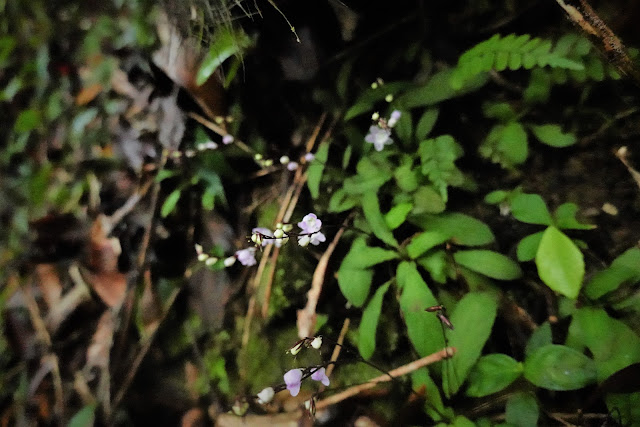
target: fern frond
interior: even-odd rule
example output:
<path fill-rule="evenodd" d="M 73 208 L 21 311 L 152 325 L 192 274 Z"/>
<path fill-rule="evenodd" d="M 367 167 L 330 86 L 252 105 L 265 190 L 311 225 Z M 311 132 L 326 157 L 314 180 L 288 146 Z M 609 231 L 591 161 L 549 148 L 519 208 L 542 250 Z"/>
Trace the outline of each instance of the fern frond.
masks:
<path fill-rule="evenodd" d="M 574 70 L 584 70 L 584 65 L 580 62 L 567 56 L 571 46 L 563 45 L 554 49 L 551 41 L 538 38 L 531 38 L 529 34 L 520 35 L 510 34 L 504 38 L 497 34 L 478 44 L 461 55 L 452 76 L 450 83 L 454 89 L 460 89 L 466 81 L 478 74 L 492 70 L 501 71 L 508 69 L 517 70 L 522 68 L 529 69 L 537 67 L 547 67 Z"/>

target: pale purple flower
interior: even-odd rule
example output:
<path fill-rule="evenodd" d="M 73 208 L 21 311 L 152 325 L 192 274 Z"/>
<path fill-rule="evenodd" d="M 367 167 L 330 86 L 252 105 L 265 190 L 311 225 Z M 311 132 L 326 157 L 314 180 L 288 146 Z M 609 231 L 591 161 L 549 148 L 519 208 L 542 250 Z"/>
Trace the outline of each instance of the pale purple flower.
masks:
<path fill-rule="evenodd" d="M 223 144 L 227 145 L 233 142 L 234 141 L 234 137 L 232 135 L 228 134 L 227 134 L 223 136 L 222 140 Z"/>
<path fill-rule="evenodd" d="M 321 243 L 326 241 L 326 239 L 325 235 L 321 232 L 317 232 L 310 235 L 310 243 L 315 246 L 319 245 Z"/>
<path fill-rule="evenodd" d="M 303 373 L 301 369 L 293 369 L 284 374 L 284 380 L 287 387 L 293 397 L 297 396 L 300 390 Z"/>
<path fill-rule="evenodd" d="M 304 247 L 308 246 L 311 240 L 309 235 L 305 234 L 306 235 L 302 235 L 298 236 L 298 242 L 299 246 Z"/>
<path fill-rule="evenodd" d="M 256 249 L 252 247 L 244 249 L 235 252 L 235 256 L 242 265 L 247 266 L 254 266 L 257 262 L 255 258 L 255 253 Z"/>
<path fill-rule="evenodd" d="M 391 127 L 395 126 L 395 125 L 400 118 L 401 116 L 401 112 L 398 110 L 394 110 L 391 114 L 391 115 L 388 121 L 388 126 Z"/>
<path fill-rule="evenodd" d="M 310 234 L 317 232 L 321 229 L 322 222 L 314 213 L 310 213 L 303 217 L 302 221 L 297 224 L 302 230 L 303 233 Z"/>
<path fill-rule="evenodd" d="M 385 145 L 393 144 L 393 140 L 390 138 L 391 132 L 389 129 L 384 129 L 376 125 L 370 127 L 369 132 L 365 137 L 365 141 L 374 145 L 376 151 L 382 151 Z"/>
<path fill-rule="evenodd" d="M 315 159 L 315 155 L 312 153 L 306 153 L 304 157 L 305 161 L 310 162 L 314 160 Z"/>
<path fill-rule="evenodd" d="M 320 381 L 323 385 L 328 386 L 330 385 L 330 381 L 328 377 L 325 372 L 325 368 L 323 367 L 314 372 L 311 376 L 312 379 L 316 381 Z"/>
<path fill-rule="evenodd" d="M 287 163 L 287 166 L 286 166 L 289 171 L 295 171 L 298 167 L 299 166 L 297 162 L 292 162 L 294 161 Z"/>

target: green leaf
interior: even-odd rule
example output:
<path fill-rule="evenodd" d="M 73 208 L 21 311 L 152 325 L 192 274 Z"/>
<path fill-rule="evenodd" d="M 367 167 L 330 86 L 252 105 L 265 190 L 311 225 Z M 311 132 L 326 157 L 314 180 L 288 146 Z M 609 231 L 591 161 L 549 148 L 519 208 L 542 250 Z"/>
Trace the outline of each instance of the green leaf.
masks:
<path fill-rule="evenodd" d="M 430 134 L 434 127 L 438 117 L 439 113 L 439 108 L 429 108 L 424 112 L 419 121 L 416 128 L 415 136 L 417 140 L 422 140 Z"/>
<path fill-rule="evenodd" d="M 500 280 L 513 280 L 521 277 L 522 272 L 518 264 L 509 258 L 499 253 L 488 250 L 465 250 L 454 253 L 454 260 L 459 264 L 471 270 L 482 274 L 488 277 Z"/>
<path fill-rule="evenodd" d="M 558 345 L 547 345 L 537 349 L 527 356 L 524 365 L 524 374 L 526 379 L 538 387 L 550 390 L 563 391 L 580 389 L 594 382 L 596 378 L 596 366 L 594 362 L 583 354 L 569 347 Z"/>
<path fill-rule="evenodd" d="M 431 214 L 443 212 L 446 208 L 446 204 L 439 193 L 429 186 L 422 186 L 413 194 L 414 200 L 414 207 L 412 213 L 413 215 L 426 214 Z"/>
<path fill-rule="evenodd" d="M 412 385 L 413 390 L 421 395 L 426 389 L 425 398 L 425 413 L 435 421 L 439 421 L 443 419 L 443 417 L 453 418 L 454 414 L 451 408 L 445 408 L 439 389 L 433 380 L 429 375 L 429 370 L 425 368 L 413 372 L 411 375 Z"/>
<path fill-rule="evenodd" d="M 577 140 L 576 136 L 571 133 L 563 133 L 561 128 L 559 125 L 551 124 L 545 125 L 531 125 L 531 129 L 536 137 L 539 141 L 553 147 L 566 147 L 574 144 Z"/>
<path fill-rule="evenodd" d="M 363 312 L 359 328 L 358 343 L 358 349 L 362 357 L 367 361 L 373 354 L 376 347 L 376 332 L 384 296 L 388 289 L 391 282 L 388 282 L 379 287 Z"/>
<path fill-rule="evenodd" d="M 635 392 L 633 393 L 618 394 L 616 393 L 609 393 L 605 398 L 607 407 L 611 413 L 620 414 L 620 425 L 625 426 L 633 426 L 640 418 L 640 392 Z"/>
<path fill-rule="evenodd" d="M 579 293 L 585 272 L 585 266 L 583 256 L 581 252 L 570 238 L 553 226 L 549 226 L 543 234 L 536 256 L 535 261 L 538 270 L 538 274 L 543 282 L 551 289 L 571 299 L 576 299 Z"/>
<path fill-rule="evenodd" d="M 443 200 L 447 202 L 447 187 L 450 185 L 461 185 L 463 182 L 463 176 L 456 166 L 454 162 L 463 155 L 463 148 L 449 135 L 443 135 L 436 138 L 426 140 L 421 142 L 418 151 L 421 160 L 422 168 L 422 172 L 433 184 L 440 194 Z"/>
<path fill-rule="evenodd" d="M 161 208 L 161 215 L 163 218 L 168 216 L 175 208 L 180 198 L 182 189 L 177 189 L 170 193 L 169 195 L 165 200 Z"/>
<path fill-rule="evenodd" d="M 538 425 L 539 411 L 535 396 L 530 392 L 519 392 L 509 397 L 506 405 L 505 412 L 506 422 L 510 425 L 516 427 L 535 427 Z"/>
<path fill-rule="evenodd" d="M 467 377 L 471 369 L 480 356 L 483 348 L 491 332 L 497 313 L 497 302 L 490 294 L 481 292 L 470 292 L 460 300 L 450 318 L 455 330 L 449 332 L 449 345 L 459 350 L 450 361 L 452 365 L 451 373 L 449 369 L 444 368 L 443 377 L 443 388 L 447 397 L 455 395 Z"/>
<path fill-rule="evenodd" d="M 403 145 L 408 145 L 412 140 L 412 134 L 413 130 L 412 128 L 413 124 L 411 115 L 410 111 L 402 111 L 400 118 L 394 128 L 394 130 L 399 139 L 405 144 Z"/>
<path fill-rule="evenodd" d="M 544 233 L 545 232 L 541 231 L 527 236 L 520 241 L 517 246 L 516 252 L 518 261 L 523 262 L 530 261 L 534 259 L 536 255 L 540 242 Z"/>
<path fill-rule="evenodd" d="M 347 300 L 356 307 L 361 307 L 365 302 L 369 292 L 373 276 L 373 272 L 368 268 L 383 262 L 398 258 L 398 254 L 395 252 L 376 247 L 367 247 L 365 238 L 360 238 L 353 241 L 350 251 L 345 256 L 337 273 L 339 287 Z"/>
<path fill-rule="evenodd" d="M 566 345 L 581 350 L 586 346 L 592 355 L 596 365 L 598 381 L 602 382 L 612 374 L 636 362 L 640 362 L 640 338 L 624 323 L 616 319 L 611 318 L 603 309 L 585 307 L 575 311 L 569 330 Z"/>
<path fill-rule="evenodd" d="M 447 241 L 450 237 L 450 235 L 439 231 L 425 231 L 413 237 L 411 241 L 406 247 L 407 253 L 411 259 L 415 259 L 434 247 Z"/>
<path fill-rule="evenodd" d="M 621 284 L 626 283 L 634 284 L 640 281 L 640 249 L 634 247 L 626 251 L 614 260 L 610 267 L 595 274 L 585 288 L 585 294 L 592 299 L 597 299 L 608 293 L 617 289 Z"/>
<path fill-rule="evenodd" d="M 443 250 L 437 250 L 417 260 L 417 263 L 429 273 L 432 279 L 438 283 L 444 284 L 447 280 L 447 276 L 448 272 L 451 267 L 447 258 L 447 253 Z"/>
<path fill-rule="evenodd" d="M 584 224 L 580 223 L 576 218 L 576 214 L 578 210 L 578 206 L 573 203 L 564 203 L 558 207 L 554 213 L 555 220 L 555 224 L 558 228 L 562 229 L 566 229 L 587 230 L 596 228 L 596 225 Z"/>
<path fill-rule="evenodd" d="M 329 202 L 328 211 L 335 213 L 343 212 L 350 209 L 354 208 L 358 203 L 358 199 L 356 196 L 349 194 L 343 189 L 337 189 L 331 197 Z"/>
<path fill-rule="evenodd" d="M 511 200 L 511 208 L 513 216 L 518 220 L 525 223 L 545 225 L 552 225 L 552 220 L 551 215 L 543 199 L 538 194 L 519 194 Z"/>
<path fill-rule="evenodd" d="M 376 237 L 391 246 L 398 247 L 398 244 L 391 231 L 387 226 L 383 216 L 381 215 L 377 194 L 372 192 L 366 192 L 361 199 L 362 207 L 364 215 L 372 230 Z"/>
<path fill-rule="evenodd" d="M 522 374 L 523 369 L 523 365 L 507 355 L 495 353 L 481 357 L 471 370 L 469 374 L 469 384 L 465 394 L 471 397 L 483 397 L 500 391 L 506 388 Z"/>
<path fill-rule="evenodd" d="M 399 204 L 395 206 L 386 214 L 384 218 L 386 224 L 390 230 L 394 230 L 404 223 L 408 215 L 413 208 L 413 204 L 408 202 L 404 202 Z"/>
<path fill-rule="evenodd" d="M 445 100 L 460 96 L 479 89 L 486 84 L 488 80 L 488 76 L 484 74 L 480 74 L 467 81 L 461 89 L 457 90 L 451 87 L 449 83 L 453 72 L 452 68 L 435 73 L 427 83 L 420 87 L 408 91 L 397 99 L 397 105 L 405 109 L 420 107 L 432 106 Z"/>
<path fill-rule="evenodd" d="M 490 204 L 499 204 L 506 200 L 508 194 L 509 193 L 503 190 L 496 190 L 492 192 L 491 192 L 486 195 L 484 199 L 485 203 Z"/>
<path fill-rule="evenodd" d="M 95 417 L 95 410 L 96 408 L 94 404 L 85 405 L 85 406 L 73 415 L 74 416 L 69 420 L 68 427 L 89 427 L 94 425 Z"/>
<path fill-rule="evenodd" d="M 459 213 L 446 213 L 439 215 L 420 215 L 410 218 L 411 222 L 426 231 L 438 231 L 444 234 L 449 234 L 453 243 L 457 245 L 468 246 L 482 246 L 493 242 L 495 238 L 491 230 L 486 224 L 479 220 L 467 215 Z"/>
<path fill-rule="evenodd" d="M 516 165 L 525 162 L 528 156 L 528 141 L 527 134 L 522 125 L 518 122 L 513 122 L 506 124 L 502 130 L 501 136 L 497 142 L 497 149 L 506 159 L 509 162 Z"/>
<path fill-rule="evenodd" d="M 527 356 L 539 348 L 548 345 L 552 344 L 552 334 L 550 322 L 546 321 L 535 330 L 533 332 L 530 337 L 528 341 L 525 349 L 525 353 Z"/>
<path fill-rule="evenodd" d="M 17 133 L 23 133 L 31 131 L 37 128 L 41 123 L 41 114 L 38 110 L 32 109 L 28 109 L 20 112 L 18 116 L 15 121 L 13 130 Z"/>
<path fill-rule="evenodd" d="M 328 159 L 329 145 L 327 141 L 320 144 L 315 155 L 315 158 L 308 168 L 308 173 L 307 184 L 311 195 L 313 199 L 317 199 L 319 195 L 319 189 L 325 165 Z"/>
<path fill-rule="evenodd" d="M 228 28 L 224 26 L 220 26 L 216 31 L 213 42 L 211 45 L 207 54 L 203 60 L 196 77 L 196 84 L 201 85 L 206 82 L 221 64 L 227 59 L 233 55 L 241 53 L 243 49 L 249 46 L 250 41 L 247 35 L 241 30 L 236 30 Z"/>
<path fill-rule="evenodd" d="M 439 321 L 432 313 L 425 312 L 425 308 L 439 304 L 420 274 L 413 262 L 403 262 L 398 265 L 396 280 L 402 292 L 400 299 L 400 305 L 407 328 L 407 332 L 410 340 L 419 355 L 423 357 L 439 350 L 444 346 L 444 342 Z"/>

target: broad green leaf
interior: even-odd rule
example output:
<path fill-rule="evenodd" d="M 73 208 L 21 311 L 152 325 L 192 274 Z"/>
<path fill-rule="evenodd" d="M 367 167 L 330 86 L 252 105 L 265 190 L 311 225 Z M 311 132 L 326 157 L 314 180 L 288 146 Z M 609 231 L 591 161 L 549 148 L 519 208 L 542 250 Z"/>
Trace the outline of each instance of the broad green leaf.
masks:
<path fill-rule="evenodd" d="M 596 225 L 584 224 L 580 223 L 576 218 L 576 214 L 578 210 L 578 206 L 573 203 L 564 203 L 558 207 L 554 213 L 555 220 L 555 224 L 558 228 L 563 229 L 568 229 L 587 230 L 596 228 Z"/>
<path fill-rule="evenodd" d="M 407 253 L 412 260 L 417 258 L 432 248 L 445 242 L 450 238 L 450 235 L 437 231 L 425 231 L 413 237 L 411 241 L 406 247 Z"/>
<path fill-rule="evenodd" d="M 491 192 L 485 196 L 484 201 L 489 204 L 497 204 L 501 203 L 506 200 L 508 194 L 509 193 L 503 190 L 497 190 L 492 192 Z"/>
<path fill-rule="evenodd" d="M 411 374 L 412 386 L 413 390 L 421 395 L 424 391 L 425 399 L 425 413 L 435 421 L 440 421 L 444 417 L 453 418 L 454 414 L 452 408 L 446 408 L 443 403 L 439 388 L 430 376 L 428 369 L 423 368 L 415 371 Z"/>
<path fill-rule="evenodd" d="M 446 208 L 446 204 L 439 193 L 429 186 L 422 186 L 413 194 L 414 200 L 414 207 L 412 212 L 414 215 L 425 214 L 431 214 L 443 212 Z"/>
<path fill-rule="evenodd" d="M 220 25 L 214 36 L 214 40 L 210 47 L 208 52 L 203 60 L 196 77 L 196 85 L 203 85 L 222 63 L 231 56 L 241 53 L 243 49 L 249 46 L 250 41 L 247 35 L 243 31 L 230 29 Z"/>
<path fill-rule="evenodd" d="M 96 409 L 94 404 L 85 405 L 85 406 L 73 415 L 73 417 L 69 420 L 68 427 L 89 427 L 94 425 L 95 417 L 95 409 Z"/>
<path fill-rule="evenodd" d="M 400 118 L 394 128 L 395 133 L 403 144 L 406 146 L 412 142 L 413 124 L 411 115 L 410 111 L 406 110 L 401 112 Z"/>
<path fill-rule="evenodd" d="M 597 372 L 595 363 L 582 353 L 568 347 L 560 345 L 547 345 L 537 349 L 527 356 L 524 365 L 524 377 L 533 384 L 544 389 L 560 391 L 577 390 L 595 382 Z"/>
<path fill-rule="evenodd" d="M 496 148 L 507 161 L 512 164 L 520 164 L 526 161 L 528 154 L 528 141 L 527 134 L 522 125 L 518 122 L 513 121 L 505 125 L 502 129 L 501 134 L 496 144 Z"/>
<path fill-rule="evenodd" d="M 398 253 L 380 248 L 366 246 L 366 238 L 359 238 L 353 242 L 350 250 L 345 257 L 337 273 L 339 287 L 346 299 L 356 307 L 361 307 L 365 302 L 369 292 L 373 275 L 373 271 L 368 268 L 380 263 L 394 259 L 398 257 Z"/>
<path fill-rule="evenodd" d="M 418 215 L 410 218 L 411 222 L 426 231 L 438 231 L 442 233 L 451 235 L 451 240 L 454 244 L 466 246 L 482 246 L 493 242 L 495 238 L 490 228 L 483 222 L 465 214 L 457 213 L 447 213 L 439 215 Z"/>
<path fill-rule="evenodd" d="M 607 407 L 611 413 L 619 414 L 621 425 L 626 426 L 633 426 L 640 418 L 640 392 L 635 392 L 633 393 L 618 394 L 616 393 L 609 393 L 605 398 Z"/>
<path fill-rule="evenodd" d="M 544 233 L 545 232 L 541 231 L 527 236 L 521 240 L 518 244 L 516 249 L 517 259 L 521 262 L 531 261 L 535 258 L 540 242 Z"/>
<path fill-rule="evenodd" d="M 621 284 L 626 283 L 634 284 L 640 281 L 640 249 L 634 247 L 626 251 L 614 260 L 610 267 L 597 273 L 585 287 L 585 293 L 589 298 L 594 299 L 600 298 L 604 295 L 617 289 Z"/>
<path fill-rule="evenodd" d="M 538 194 L 519 194 L 512 199 L 511 204 L 512 215 L 518 220 L 525 223 L 547 225 L 552 225 L 552 220 L 551 215 L 543 199 Z"/>
<path fill-rule="evenodd" d="M 359 328 L 358 343 L 358 349 L 362 357 L 366 360 L 372 356 L 375 350 L 376 344 L 376 332 L 381 311 L 383 299 L 388 289 L 391 282 L 388 282 L 379 287 L 363 312 Z"/>
<path fill-rule="evenodd" d="M 500 280 L 513 280 L 521 277 L 522 272 L 518 264 L 509 258 L 499 253 L 488 250 L 465 250 L 454 253 L 454 260 L 459 264 L 471 270 L 482 274 L 488 277 Z"/>
<path fill-rule="evenodd" d="M 345 211 L 353 208 L 358 205 L 358 200 L 357 196 L 351 195 L 341 188 L 335 191 L 332 196 L 329 202 L 328 211 L 330 212 L 337 213 Z"/>
<path fill-rule="evenodd" d="M 408 215 L 413 208 L 413 204 L 408 202 L 404 202 L 399 204 L 395 206 L 384 216 L 385 222 L 390 230 L 394 230 L 404 223 Z"/>
<path fill-rule="evenodd" d="M 17 133 L 23 133 L 31 131 L 40 126 L 42 119 L 41 114 L 38 110 L 32 109 L 28 109 L 20 112 L 18 116 L 15 121 L 13 131 Z"/>
<path fill-rule="evenodd" d="M 431 313 L 425 312 L 425 308 L 439 304 L 420 274 L 413 262 L 403 262 L 398 265 L 396 279 L 401 292 L 400 305 L 407 328 L 407 332 L 410 340 L 419 355 L 423 357 L 439 350 L 445 345 L 439 320 Z"/>
<path fill-rule="evenodd" d="M 533 332 L 530 336 L 525 349 L 525 354 L 528 356 L 534 351 L 541 347 L 552 344 L 552 334 L 550 322 L 546 321 L 535 330 Z"/>
<path fill-rule="evenodd" d="M 490 294 L 482 292 L 470 292 L 459 301 L 449 319 L 456 329 L 448 333 L 450 346 L 455 347 L 458 351 L 450 361 L 452 368 L 447 370 L 446 364 L 443 368 L 443 388 L 447 397 L 455 395 L 465 381 L 471 369 L 480 356 L 483 348 L 491 332 L 497 311 L 497 302 Z"/>
<path fill-rule="evenodd" d="M 407 109 L 419 107 L 431 106 L 448 99 L 463 95 L 481 88 L 489 80 L 485 73 L 478 75 L 467 81 L 461 89 L 457 90 L 451 87 L 450 82 L 453 71 L 452 69 L 447 69 L 434 74 L 427 83 L 417 88 L 408 91 L 397 99 L 396 105 Z"/>
<path fill-rule="evenodd" d="M 597 367 L 599 382 L 603 381 L 615 372 L 632 364 L 640 361 L 640 338 L 624 323 L 616 319 L 611 318 L 603 309 L 585 307 L 575 311 L 569 330 L 566 345 L 580 350 L 586 346 L 592 355 Z"/>
<path fill-rule="evenodd" d="M 537 402 L 534 394 L 530 392 L 519 392 L 509 397 L 506 405 L 505 412 L 506 422 L 510 425 L 516 427 L 534 427 L 538 426 L 539 410 Z"/>
<path fill-rule="evenodd" d="M 583 256 L 581 252 L 570 238 L 553 226 L 549 226 L 543 235 L 536 256 L 535 261 L 540 278 L 551 289 L 569 298 L 574 299 L 578 296 L 582 283 L 585 272 L 585 266 Z"/>
<path fill-rule="evenodd" d="M 161 208 L 161 215 L 163 218 L 168 216 L 175 208 L 180 198 L 181 194 L 181 189 L 177 189 L 170 193 L 169 195 L 165 200 Z"/>
<path fill-rule="evenodd" d="M 395 247 L 399 246 L 391 231 L 387 225 L 380 211 L 380 209 L 377 194 L 372 192 L 366 192 L 361 199 L 362 207 L 364 215 L 372 230 L 376 237 L 391 246 Z"/>
<path fill-rule="evenodd" d="M 577 140 L 576 136 L 571 133 L 563 133 L 561 128 L 559 125 L 551 124 L 546 125 L 532 125 L 531 129 L 538 140 L 548 145 L 555 147 L 566 147 L 574 144 Z"/>
<path fill-rule="evenodd" d="M 523 370 L 523 365 L 507 355 L 496 353 L 480 357 L 469 373 L 469 384 L 466 391 L 466 395 L 473 397 L 483 397 L 500 391 L 507 387 L 521 375 Z"/>
<path fill-rule="evenodd" d="M 319 195 L 319 189 L 325 165 L 328 159 L 329 145 L 327 141 L 320 144 L 315 155 L 315 158 L 308 168 L 308 172 L 307 184 L 311 195 L 313 199 L 317 199 Z"/>
<path fill-rule="evenodd" d="M 506 102 L 485 102 L 482 106 L 483 113 L 485 117 L 490 118 L 494 118 L 504 123 L 513 121 L 517 119 L 517 115 L 510 103 Z"/>
<path fill-rule="evenodd" d="M 449 264 L 447 253 L 443 250 L 438 250 L 418 259 L 417 263 L 426 270 L 434 281 L 442 284 L 446 283 L 447 279 L 448 270 L 452 268 Z"/>
<path fill-rule="evenodd" d="M 439 108 L 429 108 L 424 112 L 419 121 L 416 128 L 415 136 L 417 140 L 422 140 L 428 136 L 431 132 L 437 120 L 439 113 Z"/>
<path fill-rule="evenodd" d="M 409 160 L 399 166 L 394 172 L 394 177 L 397 184 L 400 189 L 406 192 L 412 192 L 418 189 L 419 183 L 418 179 L 419 177 L 419 173 L 418 169 L 414 168 L 411 159 L 407 159 Z"/>

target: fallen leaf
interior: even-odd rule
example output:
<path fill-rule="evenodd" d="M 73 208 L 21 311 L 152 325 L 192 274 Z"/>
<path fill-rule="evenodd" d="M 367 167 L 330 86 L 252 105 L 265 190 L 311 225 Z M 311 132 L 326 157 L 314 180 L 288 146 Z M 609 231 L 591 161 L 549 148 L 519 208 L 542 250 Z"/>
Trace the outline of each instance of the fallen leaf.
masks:
<path fill-rule="evenodd" d="M 77 94 L 75 99 L 76 105 L 81 106 L 85 105 L 89 103 L 96 98 L 98 94 L 102 92 L 103 88 L 101 84 L 95 83 L 85 87 Z"/>
<path fill-rule="evenodd" d="M 127 284 L 126 275 L 118 272 L 110 272 L 97 274 L 89 272 L 86 273 L 88 283 L 95 292 L 106 305 L 111 308 L 120 306 L 125 297 Z"/>
<path fill-rule="evenodd" d="M 109 358 L 111 347 L 113 342 L 114 326 L 114 322 L 113 315 L 111 310 L 105 310 L 98 322 L 95 333 L 92 338 L 91 343 L 87 349 L 85 372 L 90 372 L 92 368 L 96 367 L 100 369 L 108 369 L 109 365 Z"/>
<path fill-rule="evenodd" d="M 35 275 L 38 287 L 46 303 L 48 308 L 56 306 L 60 301 L 62 293 L 62 285 L 57 271 L 54 264 L 46 264 L 38 264 L 35 269 Z"/>

